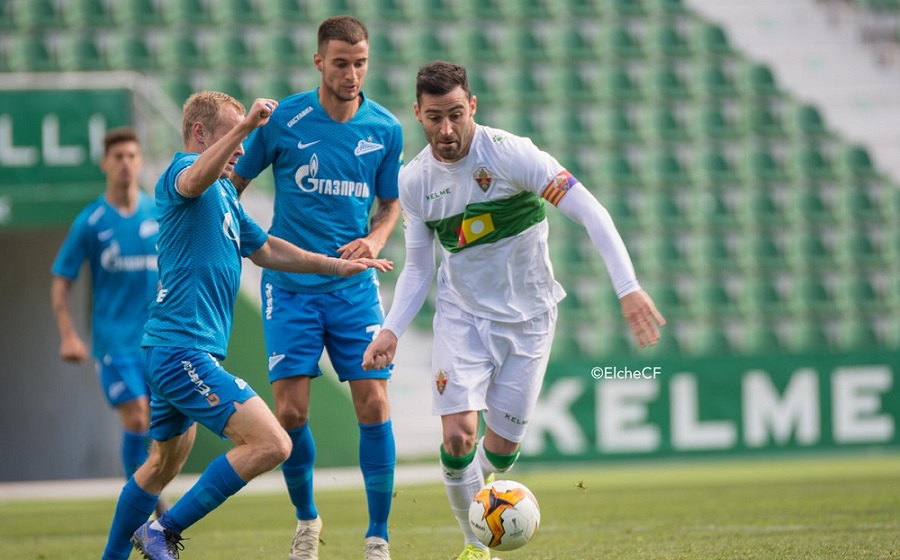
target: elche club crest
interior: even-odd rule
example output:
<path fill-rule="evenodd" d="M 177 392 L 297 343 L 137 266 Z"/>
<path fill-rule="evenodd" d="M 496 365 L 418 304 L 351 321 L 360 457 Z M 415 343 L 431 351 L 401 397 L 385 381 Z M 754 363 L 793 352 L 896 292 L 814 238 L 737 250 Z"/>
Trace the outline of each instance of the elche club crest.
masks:
<path fill-rule="evenodd" d="M 479 166 L 473 174 L 473 179 L 482 191 L 486 193 L 491 186 L 493 178 L 493 172 L 489 170 L 486 166 Z"/>
<path fill-rule="evenodd" d="M 449 380 L 449 372 L 443 369 L 439 369 L 435 377 L 435 382 L 436 388 L 439 394 L 443 394 L 446 388 L 447 384 Z"/>

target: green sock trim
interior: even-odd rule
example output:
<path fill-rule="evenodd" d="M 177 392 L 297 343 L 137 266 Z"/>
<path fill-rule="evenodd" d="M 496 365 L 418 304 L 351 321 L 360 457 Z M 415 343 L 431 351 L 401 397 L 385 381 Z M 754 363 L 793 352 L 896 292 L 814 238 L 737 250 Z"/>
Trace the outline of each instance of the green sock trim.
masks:
<path fill-rule="evenodd" d="M 459 457 L 453 456 L 448 454 L 441 444 L 440 451 L 441 463 L 447 468 L 459 471 L 465 469 L 474 459 L 476 450 L 474 448 L 469 454 Z"/>
<path fill-rule="evenodd" d="M 485 447 L 484 450 L 486 456 L 490 463 L 499 471 L 505 470 L 511 467 L 517 459 L 521 451 L 518 450 L 510 454 L 497 454 L 490 451 Z"/>

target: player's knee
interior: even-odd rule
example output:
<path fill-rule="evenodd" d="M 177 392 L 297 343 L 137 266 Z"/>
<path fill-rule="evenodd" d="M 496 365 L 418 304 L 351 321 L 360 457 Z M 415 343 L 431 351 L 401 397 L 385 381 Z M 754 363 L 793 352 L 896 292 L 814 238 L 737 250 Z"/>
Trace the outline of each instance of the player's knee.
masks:
<path fill-rule="evenodd" d="M 290 455 L 292 448 L 292 443 L 290 438 L 284 430 L 279 429 L 255 445 L 255 462 L 260 473 L 273 469 L 285 461 Z"/>
<path fill-rule="evenodd" d="M 276 411 L 276 417 L 282 427 L 286 430 L 290 430 L 298 428 L 307 423 L 308 419 L 308 412 L 295 407 L 285 407 Z"/>
<path fill-rule="evenodd" d="M 444 435 L 444 449 L 452 456 L 460 457 L 468 454 L 472 452 L 475 446 L 476 440 L 475 434 L 471 434 L 457 431 L 448 433 Z"/>

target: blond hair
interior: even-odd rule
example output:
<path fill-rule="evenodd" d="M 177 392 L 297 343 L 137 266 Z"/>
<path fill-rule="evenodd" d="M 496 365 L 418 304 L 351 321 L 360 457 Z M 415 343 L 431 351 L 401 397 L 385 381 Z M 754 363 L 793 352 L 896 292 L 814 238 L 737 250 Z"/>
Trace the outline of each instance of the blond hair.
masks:
<path fill-rule="evenodd" d="M 227 94 L 215 91 L 202 91 L 192 94 L 186 101 L 183 108 L 183 120 L 182 125 L 183 139 L 186 145 L 190 140 L 192 127 L 195 122 L 200 122 L 204 128 L 212 132 L 218 127 L 222 107 L 229 105 L 237 109 L 240 114 L 245 114 L 245 108 L 239 101 Z"/>

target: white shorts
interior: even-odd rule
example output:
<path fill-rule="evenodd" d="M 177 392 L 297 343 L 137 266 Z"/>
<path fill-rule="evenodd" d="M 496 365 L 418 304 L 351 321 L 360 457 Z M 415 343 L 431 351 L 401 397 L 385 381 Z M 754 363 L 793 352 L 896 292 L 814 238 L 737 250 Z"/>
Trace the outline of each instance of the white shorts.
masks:
<path fill-rule="evenodd" d="M 477 317 L 445 301 L 437 301 L 434 323 L 434 345 L 432 359 L 432 379 L 433 413 L 441 416 L 468 411 L 484 411 L 484 421 L 497 435 L 514 442 L 521 442 L 524 437 L 529 419 L 539 396 L 551 349 L 558 310 L 555 306 L 543 314 L 523 322 L 509 323 L 499 322 Z"/>

